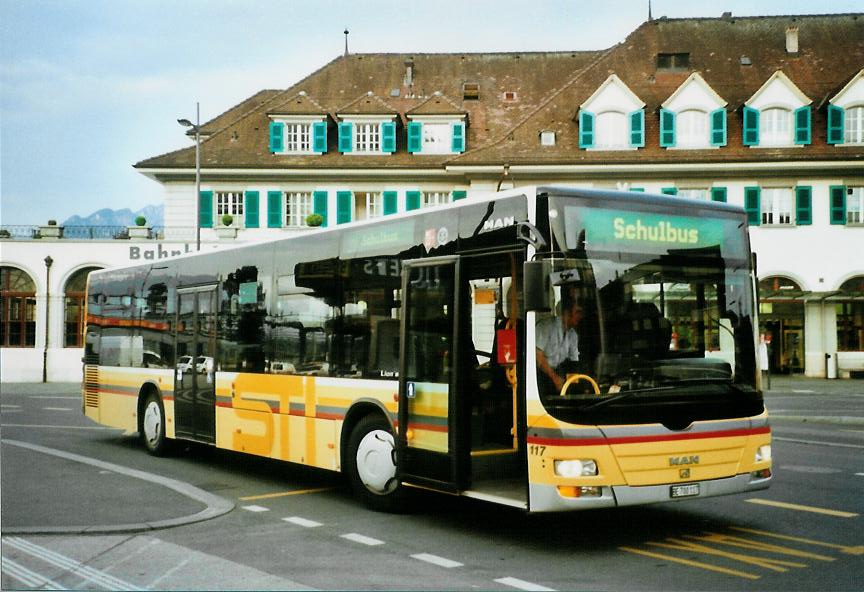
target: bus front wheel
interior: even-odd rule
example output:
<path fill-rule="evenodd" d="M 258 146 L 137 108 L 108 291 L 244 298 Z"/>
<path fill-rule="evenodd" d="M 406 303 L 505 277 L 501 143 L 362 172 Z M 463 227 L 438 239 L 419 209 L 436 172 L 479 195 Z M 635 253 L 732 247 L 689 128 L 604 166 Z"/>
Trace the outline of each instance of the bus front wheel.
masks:
<path fill-rule="evenodd" d="M 351 487 L 355 494 L 372 510 L 392 512 L 399 511 L 404 503 L 405 489 L 396 476 L 395 443 L 392 431 L 386 419 L 379 415 L 368 415 L 359 421 L 352 431 L 349 438 L 346 462 Z"/>
<path fill-rule="evenodd" d="M 145 397 L 140 416 L 139 434 L 149 454 L 156 456 L 161 456 L 167 453 L 169 449 L 169 442 L 165 435 L 165 414 L 163 404 L 158 394 L 151 391 Z"/>

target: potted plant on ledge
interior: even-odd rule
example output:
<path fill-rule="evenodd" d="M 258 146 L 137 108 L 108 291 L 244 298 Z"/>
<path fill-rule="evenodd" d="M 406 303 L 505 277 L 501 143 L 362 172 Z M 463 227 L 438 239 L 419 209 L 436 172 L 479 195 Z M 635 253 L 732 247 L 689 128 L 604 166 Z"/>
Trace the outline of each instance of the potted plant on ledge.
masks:
<path fill-rule="evenodd" d="M 58 226 L 56 220 L 50 219 L 52 220 L 48 220 L 47 225 L 41 226 L 39 228 L 39 236 L 42 238 L 62 238 L 63 234 L 63 226 Z"/>
<path fill-rule="evenodd" d="M 135 226 L 127 226 L 129 238 L 150 238 L 151 234 L 151 228 L 145 225 L 147 222 L 144 216 L 139 215 L 135 219 Z"/>
<path fill-rule="evenodd" d="M 237 235 L 237 228 L 233 226 L 233 216 L 230 214 L 224 214 L 221 218 L 222 225 L 216 228 L 217 236 L 221 239 L 234 239 Z"/>

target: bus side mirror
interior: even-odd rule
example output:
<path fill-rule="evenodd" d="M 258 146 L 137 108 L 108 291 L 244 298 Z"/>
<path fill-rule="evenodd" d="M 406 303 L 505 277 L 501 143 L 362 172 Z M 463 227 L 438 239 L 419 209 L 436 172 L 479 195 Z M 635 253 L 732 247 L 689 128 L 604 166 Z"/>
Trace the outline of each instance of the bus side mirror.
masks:
<path fill-rule="evenodd" d="M 538 261 L 526 261 L 523 265 L 523 290 L 525 311 L 531 311 L 546 312 L 551 310 L 552 306 L 550 295 L 550 279 L 551 266 L 547 259 Z"/>

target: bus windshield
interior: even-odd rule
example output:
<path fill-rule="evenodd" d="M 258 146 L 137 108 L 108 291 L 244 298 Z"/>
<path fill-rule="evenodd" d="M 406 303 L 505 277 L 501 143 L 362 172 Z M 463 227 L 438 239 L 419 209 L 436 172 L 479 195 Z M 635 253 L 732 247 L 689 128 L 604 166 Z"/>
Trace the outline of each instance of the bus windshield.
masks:
<path fill-rule="evenodd" d="M 659 423 L 681 430 L 697 419 L 719 419 L 755 415 L 762 411 L 761 394 L 757 391 L 752 286 L 747 238 L 743 217 L 734 212 L 707 209 L 695 215 L 672 214 L 656 204 L 647 204 L 644 210 L 594 208 L 573 198 L 554 198 L 550 204 L 550 222 L 556 247 L 550 266 L 555 305 L 536 325 L 538 388 L 545 408 L 560 419 L 578 423 Z"/>

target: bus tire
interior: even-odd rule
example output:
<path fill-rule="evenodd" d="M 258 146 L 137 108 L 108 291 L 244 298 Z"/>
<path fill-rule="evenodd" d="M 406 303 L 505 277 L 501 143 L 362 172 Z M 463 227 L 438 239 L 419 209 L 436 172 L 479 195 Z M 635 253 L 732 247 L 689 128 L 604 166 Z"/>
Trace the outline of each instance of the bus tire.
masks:
<path fill-rule="evenodd" d="M 165 434 L 165 417 L 164 406 L 158 393 L 151 390 L 145 395 L 140 415 L 139 435 L 148 453 L 154 456 L 164 456 L 169 452 L 170 443 Z"/>
<path fill-rule="evenodd" d="M 368 507 L 376 511 L 397 512 L 403 509 L 406 495 L 405 488 L 396 476 L 397 470 L 395 458 L 395 440 L 389 422 L 379 414 L 371 414 L 362 418 L 355 426 L 349 436 L 346 461 L 348 477 L 352 491 Z"/>

